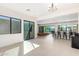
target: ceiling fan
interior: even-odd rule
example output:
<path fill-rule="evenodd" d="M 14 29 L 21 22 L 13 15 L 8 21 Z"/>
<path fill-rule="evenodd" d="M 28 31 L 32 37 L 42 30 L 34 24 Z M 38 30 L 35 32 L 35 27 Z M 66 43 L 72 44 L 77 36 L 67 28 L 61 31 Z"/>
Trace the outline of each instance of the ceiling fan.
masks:
<path fill-rule="evenodd" d="M 50 6 L 49 4 L 48 10 L 49 12 L 53 12 L 57 10 L 56 4 L 55 6 L 53 2 Z"/>

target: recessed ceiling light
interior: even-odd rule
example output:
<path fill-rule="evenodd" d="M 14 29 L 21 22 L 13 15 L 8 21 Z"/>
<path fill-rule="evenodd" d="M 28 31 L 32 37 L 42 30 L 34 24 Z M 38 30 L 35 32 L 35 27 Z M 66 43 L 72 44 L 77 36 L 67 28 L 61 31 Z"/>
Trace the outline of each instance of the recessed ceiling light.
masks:
<path fill-rule="evenodd" d="M 30 9 L 26 9 L 26 11 L 32 11 Z"/>

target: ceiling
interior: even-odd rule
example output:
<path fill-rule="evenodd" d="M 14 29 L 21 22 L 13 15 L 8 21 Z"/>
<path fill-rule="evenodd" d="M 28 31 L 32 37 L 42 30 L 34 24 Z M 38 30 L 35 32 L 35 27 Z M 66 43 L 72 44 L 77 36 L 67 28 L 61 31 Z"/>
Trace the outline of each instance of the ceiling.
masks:
<path fill-rule="evenodd" d="M 43 3 L 45 4 L 41 3 L 11 3 L 13 4 L 10 3 L 8 4 L 0 4 L 1 5 L 8 8 L 18 12 L 23 13 L 29 15 L 35 16 L 38 17 L 44 15 L 44 12 L 45 14 L 48 10 L 47 11 L 48 5 L 49 4 Z M 27 11 L 27 9 L 30 9 L 30 11 Z"/>
<path fill-rule="evenodd" d="M 57 7 L 57 10 L 53 12 L 49 12 L 48 9 L 48 8 L 50 4 L 51 3 L 6 3 L 4 4 L 0 4 L 0 6 L 3 6 L 18 12 L 29 15 L 37 17 L 40 17 L 38 18 L 51 14 L 52 13 L 53 15 L 54 12 L 61 11 L 66 10 L 64 11 L 71 9 L 75 9 L 79 8 L 79 4 L 77 3 L 60 3 L 56 4 L 58 3 L 53 4 Z M 27 9 L 30 9 L 30 11 L 27 11 Z"/>
<path fill-rule="evenodd" d="M 47 24 L 54 23 L 52 24 L 56 23 L 67 22 L 78 22 L 78 13 L 74 13 L 74 14 L 65 15 L 56 17 L 50 19 L 40 20 L 36 23 L 40 24 Z"/>

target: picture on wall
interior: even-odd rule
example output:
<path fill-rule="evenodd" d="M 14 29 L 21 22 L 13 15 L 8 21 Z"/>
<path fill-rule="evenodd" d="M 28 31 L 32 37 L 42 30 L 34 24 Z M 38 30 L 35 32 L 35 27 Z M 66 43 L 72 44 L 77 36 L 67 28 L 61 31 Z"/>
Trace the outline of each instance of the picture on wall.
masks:
<path fill-rule="evenodd" d="M 10 18 L 5 16 L 0 16 L 0 34 L 10 34 Z"/>
<path fill-rule="evenodd" d="M 21 33 L 21 20 L 20 19 L 12 18 L 11 19 L 11 32 L 12 34 Z"/>

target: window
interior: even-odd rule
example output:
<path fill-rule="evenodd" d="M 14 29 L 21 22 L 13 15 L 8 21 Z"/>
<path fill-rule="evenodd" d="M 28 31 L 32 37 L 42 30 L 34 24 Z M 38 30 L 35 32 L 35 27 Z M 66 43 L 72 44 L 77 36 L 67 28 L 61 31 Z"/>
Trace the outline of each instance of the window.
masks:
<path fill-rule="evenodd" d="M 10 34 L 10 18 L 5 16 L 0 16 L 0 34 Z"/>
<path fill-rule="evenodd" d="M 11 33 L 13 34 L 17 33 L 21 33 L 21 20 L 15 18 L 11 18 Z"/>

